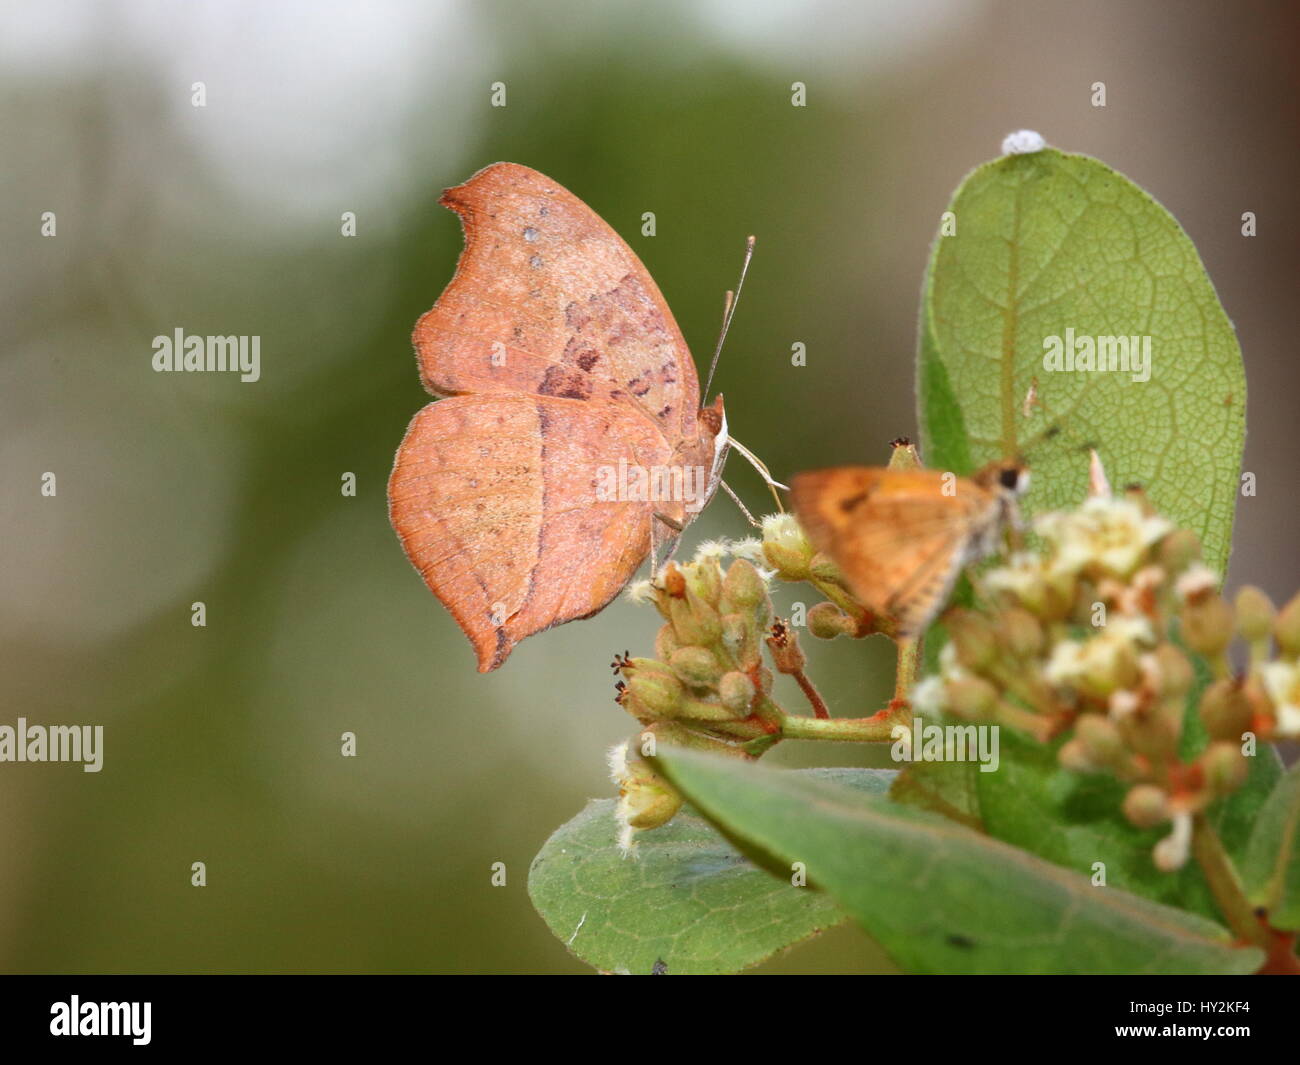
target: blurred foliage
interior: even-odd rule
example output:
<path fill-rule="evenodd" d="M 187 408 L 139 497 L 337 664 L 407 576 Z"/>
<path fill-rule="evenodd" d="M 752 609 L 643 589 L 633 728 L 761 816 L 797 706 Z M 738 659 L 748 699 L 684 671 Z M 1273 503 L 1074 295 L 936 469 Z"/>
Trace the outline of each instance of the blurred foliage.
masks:
<path fill-rule="evenodd" d="M 5 61 L 0 116 L 6 135 L 0 347 L 0 649 L 4 718 L 105 724 L 105 770 L 91 775 L 69 765 L 0 765 L 0 968 L 12 971 L 586 971 L 552 936 L 526 899 L 526 869 L 541 843 L 591 796 L 609 795 L 602 750 L 634 727 L 611 699 L 610 652 L 651 642 L 654 615 L 620 601 L 598 617 L 529 640 L 498 675 L 479 677 L 466 641 L 407 564 L 387 521 L 383 486 L 404 426 L 424 402 L 408 334 L 449 278 L 461 243 L 455 217 L 435 204 L 441 190 L 498 158 L 530 164 L 571 188 L 625 236 L 655 275 L 701 364 L 709 351 L 748 233 L 758 234 L 758 254 L 718 377 L 734 433 L 783 476 L 806 466 L 883 457 L 887 440 L 914 429 L 911 387 L 916 297 L 928 244 L 948 190 L 1014 126 L 1039 121 L 1066 146 L 1108 157 L 1154 188 L 1184 161 L 1174 152 L 1127 160 L 1122 146 L 1148 137 L 1140 115 L 1093 143 L 1087 101 L 1005 112 L 998 100 L 1031 97 L 1050 67 L 1006 64 L 999 7 L 981 9 L 970 39 L 958 45 L 942 5 L 929 9 L 914 50 L 892 57 L 888 34 L 862 33 L 859 59 L 822 71 L 814 41 L 791 57 L 747 48 L 676 7 L 448 5 L 411 24 L 422 75 L 348 83 L 356 110 L 336 115 L 310 94 L 274 97 L 285 150 L 332 131 L 333 161 L 316 169 L 262 167 L 207 138 L 251 126 L 288 50 L 310 47 L 330 15 L 259 28 L 250 5 L 220 16 L 241 43 L 204 110 L 188 106 L 195 63 L 178 69 L 167 34 L 183 35 L 199 58 L 216 58 L 187 9 L 151 38 L 138 31 L 158 10 L 134 4 L 131 26 L 105 25 L 61 63 Z M 152 373 L 150 340 L 179 326 L 192 333 L 261 335 L 262 381 Z M 877 705 L 891 684 L 889 648 L 816 647 L 810 669 L 839 714 Z M 846 928 L 764 967 L 766 971 L 854 971 L 883 964 L 859 933 Z M 316 206 L 334 171 L 351 174 L 370 113 L 401 128 L 373 167 L 387 178 L 326 209 Z M 697 525 L 694 539 L 746 532 L 737 510 L 721 498 Z M 1160 20 L 1115 6 L 1121 32 L 1163 39 Z M 763 506 L 758 479 L 737 463 L 728 478 L 755 507 Z M 1108 57 L 1110 29 L 1071 35 L 1072 47 Z M 1064 4 L 1018 32 L 1055 41 Z M 776 752 L 784 763 L 842 762 L 844 751 Z M 1199 78 L 1200 42 L 1185 43 L 1175 70 Z M 1205 215 L 1166 200 L 1196 239 Z M 339 237 L 340 211 L 358 212 L 358 238 Z M 789 84 L 809 81 L 809 107 L 790 107 Z M 264 199 L 230 177 L 244 167 L 264 185 Z M 488 85 L 507 81 L 509 106 L 490 108 Z M 58 238 L 38 236 L 43 210 L 58 212 Z M 339 757 L 342 731 L 357 732 L 359 757 Z M 40 497 L 39 475 L 58 472 L 58 497 Z M 191 862 L 207 862 L 208 887 L 190 887 Z M 1139 82 L 1176 76 L 1144 59 Z M 657 213 L 658 236 L 639 237 L 644 210 Z M 789 366 L 794 341 L 807 344 L 809 367 Z M 192 602 L 207 603 L 207 628 L 190 626 Z M 343 472 L 357 473 L 358 497 L 340 496 Z M 492 862 L 507 863 L 507 887 L 490 886 Z M 825 20 L 809 41 L 835 38 L 835 12 Z M 1262 212 L 1273 193 L 1253 187 Z"/>

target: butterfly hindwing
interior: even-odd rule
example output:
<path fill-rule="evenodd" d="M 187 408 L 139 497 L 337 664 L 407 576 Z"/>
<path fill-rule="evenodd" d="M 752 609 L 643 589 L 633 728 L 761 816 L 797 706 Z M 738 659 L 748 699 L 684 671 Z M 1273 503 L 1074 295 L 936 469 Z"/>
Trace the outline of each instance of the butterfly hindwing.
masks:
<path fill-rule="evenodd" d="M 604 498 L 598 482 L 602 469 L 617 469 L 619 462 L 646 465 L 666 464 L 672 459 L 660 435 L 646 422 L 619 407 L 600 408 L 552 397 L 490 394 L 454 397 L 429 404 L 416 415 L 399 450 L 389 484 L 390 518 L 408 556 L 435 595 L 444 603 L 473 643 L 482 673 L 500 666 L 517 642 L 532 633 L 599 611 L 625 585 L 647 554 L 656 503 Z"/>

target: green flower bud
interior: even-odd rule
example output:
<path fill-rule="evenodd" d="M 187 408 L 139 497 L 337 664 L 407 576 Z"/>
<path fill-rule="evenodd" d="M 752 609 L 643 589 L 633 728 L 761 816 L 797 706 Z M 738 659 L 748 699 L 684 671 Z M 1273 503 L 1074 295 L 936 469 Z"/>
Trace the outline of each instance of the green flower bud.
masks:
<path fill-rule="evenodd" d="M 1101 714 L 1089 713 L 1081 716 L 1075 724 L 1075 735 L 1086 752 L 1090 761 L 1098 766 L 1113 767 L 1121 763 L 1125 755 L 1123 739 L 1118 727 L 1112 720 Z"/>
<path fill-rule="evenodd" d="M 1250 730 L 1254 714 L 1254 708 L 1240 678 L 1225 678 L 1212 683 L 1202 695 L 1199 710 L 1200 716 L 1211 739 L 1240 742 L 1242 734 Z"/>
<path fill-rule="evenodd" d="M 683 568 L 687 587 L 696 598 L 714 607 L 718 606 L 722 590 L 722 574 L 717 562 L 711 559 L 702 559 Z"/>
<path fill-rule="evenodd" d="M 854 637 L 857 632 L 857 623 L 834 604 L 829 602 L 820 602 L 809 609 L 806 618 L 808 631 L 816 638 L 828 640 L 843 635 Z"/>
<path fill-rule="evenodd" d="M 738 717 L 749 716 L 756 693 L 755 685 L 748 675 L 734 670 L 722 676 L 718 686 L 719 697 L 721 704 Z"/>
<path fill-rule="evenodd" d="M 716 609 L 693 594 L 688 586 L 684 598 L 670 600 L 670 620 L 679 643 L 683 646 L 711 646 L 717 642 L 721 634 L 720 618 Z"/>
<path fill-rule="evenodd" d="M 998 692 L 994 687 L 982 678 L 974 676 L 966 676 L 959 679 L 948 681 L 944 687 L 945 707 L 958 716 L 970 721 L 985 721 L 991 719 L 994 715 L 998 701 Z"/>
<path fill-rule="evenodd" d="M 1191 662 L 1179 648 L 1170 643 L 1161 643 L 1146 661 L 1154 665 L 1154 675 L 1149 678 L 1152 683 L 1153 690 L 1162 698 L 1178 699 L 1190 691 L 1195 680 L 1195 672 Z"/>
<path fill-rule="evenodd" d="M 993 664 L 997 656 L 997 642 L 993 628 L 984 617 L 971 610 L 959 608 L 950 612 L 944 620 L 959 662 L 968 668 L 977 672 Z"/>
<path fill-rule="evenodd" d="M 654 650 L 656 659 L 667 662 L 680 645 L 670 624 L 662 625 L 656 634 Z"/>
<path fill-rule="evenodd" d="M 1122 806 L 1125 817 L 1138 828 L 1147 829 L 1155 827 L 1167 821 L 1170 816 L 1168 795 L 1155 784 L 1137 784 L 1127 793 Z"/>
<path fill-rule="evenodd" d="M 641 758 L 628 759 L 626 774 L 621 784 L 617 813 L 619 820 L 628 827 L 643 830 L 659 827 L 669 822 L 682 806 L 683 800 L 670 783 L 656 773 Z"/>
<path fill-rule="evenodd" d="M 1020 660 L 1027 660 L 1037 657 L 1042 651 L 1044 640 L 1042 625 L 1029 611 L 1019 607 L 1014 607 L 1001 612 L 994 624 L 998 640 L 1011 656 Z"/>
<path fill-rule="evenodd" d="M 622 660 L 622 673 L 629 678 L 637 673 L 649 674 L 653 673 L 672 674 L 666 663 L 656 658 L 640 657 L 627 657 Z"/>
<path fill-rule="evenodd" d="M 1117 723 L 1129 749 L 1153 762 L 1164 762 L 1176 758 L 1179 739 L 1181 734 L 1180 715 L 1137 712 L 1126 716 Z"/>
<path fill-rule="evenodd" d="M 629 700 L 628 709 L 637 717 L 673 717 L 677 715 L 681 701 L 685 693 L 682 683 L 673 673 L 666 671 L 638 669 L 632 672 L 627 682 Z"/>
<path fill-rule="evenodd" d="M 826 554 L 818 552 L 813 557 L 809 565 L 809 575 L 812 580 L 847 588 L 841 569 Z"/>
<path fill-rule="evenodd" d="M 1222 797 L 1236 791 L 1245 780 L 1248 767 L 1246 759 L 1240 750 L 1239 737 L 1237 742 L 1223 740 L 1211 743 L 1199 760 L 1209 792 L 1216 797 Z"/>
<path fill-rule="evenodd" d="M 1286 657 L 1295 658 L 1300 657 L 1300 592 L 1279 611 L 1274 624 L 1274 634 L 1280 649 Z"/>
<path fill-rule="evenodd" d="M 1104 699 L 1116 691 L 1132 687 L 1137 683 L 1139 676 L 1137 649 L 1131 643 L 1123 640 L 1094 637 L 1086 646 L 1086 667 L 1079 679 L 1079 687 L 1085 694 Z"/>
<path fill-rule="evenodd" d="M 1201 558 L 1201 546 L 1196 534 L 1186 529 L 1176 529 L 1165 536 L 1159 544 L 1157 558 L 1160 565 L 1170 574 L 1176 576 L 1184 571 L 1189 566 Z"/>
<path fill-rule="evenodd" d="M 741 671 L 749 672 L 758 667 L 762 660 L 760 638 L 760 631 L 752 614 L 727 614 L 721 621 L 721 643 Z"/>
<path fill-rule="evenodd" d="M 1257 587 L 1247 585 L 1241 588 L 1235 600 L 1235 608 L 1238 631 L 1243 638 L 1250 642 L 1267 641 L 1272 636 L 1274 618 L 1276 611 L 1269 597 Z"/>
<path fill-rule="evenodd" d="M 721 703 L 710 698 L 695 698 L 688 696 L 683 698 L 677 709 L 677 716 L 683 719 L 694 722 L 709 722 L 732 721 L 738 716 L 728 707 Z"/>
<path fill-rule="evenodd" d="M 1211 592 L 1194 601 L 1190 600 L 1184 604 L 1180 615 L 1182 636 L 1187 645 L 1196 652 L 1211 658 L 1219 656 L 1229 646 L 1234 634 L 1233 609 L 1216 593 Z"/>
<path fill-rule="evenodd" d="M 1077 736 L 1070 739 L 1062 745 L 1058 752 L 1058 760 L 1062 767 L 1075 772 L 1090 773 L 1097 772 L 1102 768 L 1093 762 L 1086 748 Z"/>
<path fill-rule="evenodd" d="M 809 576 L 809 565 L 814 553 L 814 549 L 793 517 L 785 514 L 770 516 L 764 519 L 762 548 L 764 556 L 782 580 L 791 581 L 806 580 Z"/>
<path fill-rule="evenodd" d="M 716 655 L 706 648 L 697 646 L 680 647 L 672 654 L 669 663 L 677 677 L 684 683 L 696 688 L 710 689 L 715 687 L 720 679 L 723 671 Z"/>
<path fill-rule="evenodd" d="M 890 442 L 891 452 L 887 468 L 894 470 L 917 470 L 923 467 L 916 447 L 907 437 L 900 437 Z"/>
<path fill-rule="evenodd" d="M 731 564 L 722 582 L 721 597 L 721 609 L 727 613 L 754 609 L 767 603 L 768 595 L 765 583 L 754 566 L 746 559 L 736 559 Z"/>

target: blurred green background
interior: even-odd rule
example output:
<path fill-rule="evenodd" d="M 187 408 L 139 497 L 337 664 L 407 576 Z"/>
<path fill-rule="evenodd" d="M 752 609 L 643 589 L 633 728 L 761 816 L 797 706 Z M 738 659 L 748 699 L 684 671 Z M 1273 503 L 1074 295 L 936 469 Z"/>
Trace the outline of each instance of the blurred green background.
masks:
<path fill-rule="evenodd" d="M 550 832 L 609 787 L 603 751 L 633 729 L 612 699 L 611 652 L 649 647 L 655 616 L 621 600 L 598 617 L 526 641 L 497 675 L 478 676 L 468 644 L 407 563 L 386 520 L 385 478 L 407 422 L 423 403 L 409 332 L 449 279 L 462 241 L 455 216 L 435 204 L 440 191 L 499 158 L 529 164 L 569 187 L 619 230 L 649 266 L 703 363 L 748 233 L 759 249 L 716 384 L 726 395 L 732 431 L 784 477 L 805 466 L 884 459 L 889 438 L 916 431 L 912 384 L 917 296 L 930 241 L 952 189 L 1016 127 L 1037 128 L 1053 145 L 1098 156 L 1149 189 L 1190 231 L 1242 340 L 1251 390 L 1246 468 L 1258 475 L 1258 497 L 1242 501 L 1230 583 L 1255 582 L 1280 599 L 1300 584 L 1294 540 L 1296 372 L 1297 9 L 1291 4 L 878 2 L 474 3 L 34 2 L 0 8 L 3 242 L 0 330 L 0 720 L 105 725 L 105 768 L 0 763 L 0 968 L 9 971 L 360 971 L 583 972 L 528 904 L 527 864 Z M 174 331 L 261 335 L 262 379 L 153 373 L 151 338 Z M 872 711 L 891 685 L 888 647 L 840 643 L 813 647 L 813 673 L 841 715 Z M 860 933 L 842 928 L 761 968 L 769 972 L 856 972 L 888 967 Z M 746 533 L 737 509 L 720 497 L 686 540 Z M 866 753 L 786 747 L 772 757 L 787 764 L 862 762 Z M 757 508 L 765 501 L 755 476 L 737 461 L 728 478 Z M 339 757 L 342 731 L 357 733 L 359 757 Z M 190 887 L 191 862 L 207 862 L 208 887 Z M 1255 211 L 1259 236 L 1242 238 L 1240 215 Z M 40 496 L 43 472 L 57 473 L 58 497 Z M 807 107 L 790 106 L 793 81 L 807 83 Z M 342 212 L 356 212 L 357 237 L 340 236 Z M 494 861 L 507 863 L 507 887 L 489 885 Z M 657 236 L 640 236 L 642 212 L 656 212 Z M 44 211 L 57 213 L 57 237 L 40 236 Z M 489 106 L 495 81 L 507 84 L 507 107 Z M 192 602 L 206 603 L 207 627 L 190 625 Z M 807 367 L 790 366 L 792 343 L 807 345 Z M 356 498 L 339 493 L 344 472 L 358 477 Z M 1095 81 L 1106 83 L 1107 107 L 1091 106 Z M 208 106 L 190 105 L 201 80 Z"/>

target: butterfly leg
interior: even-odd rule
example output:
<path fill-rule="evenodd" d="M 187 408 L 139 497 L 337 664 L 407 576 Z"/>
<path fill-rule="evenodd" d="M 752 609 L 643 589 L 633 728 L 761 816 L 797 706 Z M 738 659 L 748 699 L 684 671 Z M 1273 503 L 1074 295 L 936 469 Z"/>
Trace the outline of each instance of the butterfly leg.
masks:
<path fill-rule="evenodd" d="M 787 486 L 774 480 L 767 466 L 752 452 L 737 441 L 734 437 L 728 436 L 728 446 L 734 449 L 743 456 L 758 473 L 768 487 L 776 504 L 778 513 L 784 513 L 784 508 L 776 489 L 789 490 Z"/>
<path fill-rule="evenodd" d="M 756 528 L 762 528 L 762 523 L 753 516 L 731 487 L 724 481 L 719 481 L 720 485 L 724 490 L 736 504 L 750 525 Z"/>
<path fill-rule="evenodd" d="M 658 555 L 661 548 L 666 551 L 665 564 L 672 559 L 681 533 L 685 525 L 669 515 L 656 511 L 652 518 L 650 559 L 651 565 L 651 581 L 657 580 L 659 571 Z"/>

